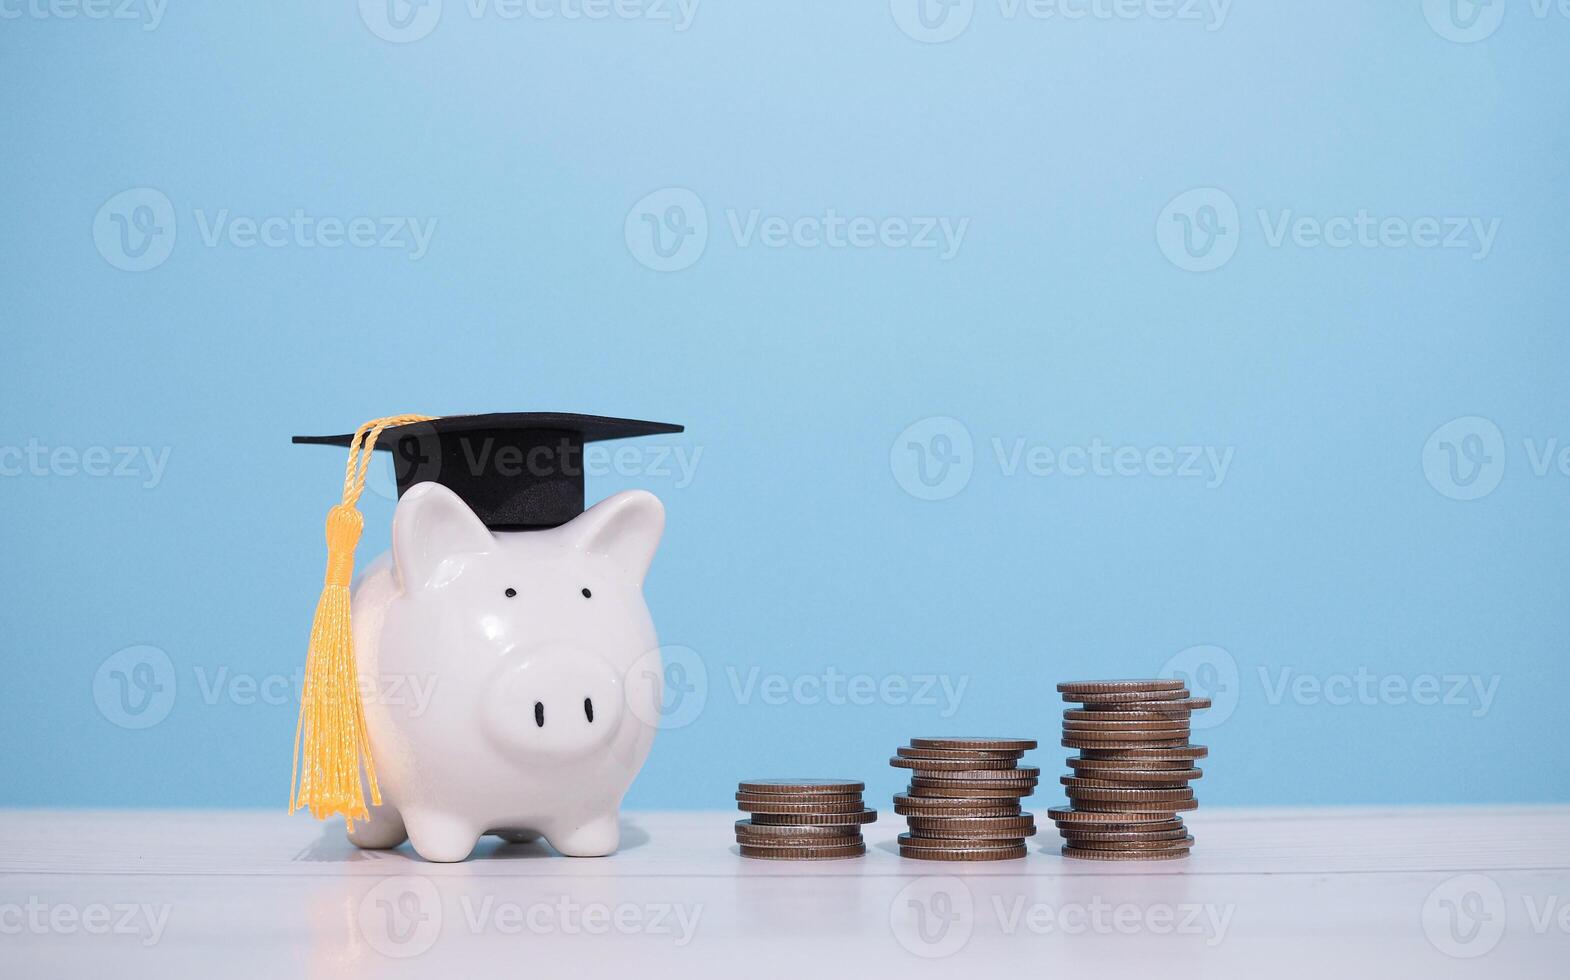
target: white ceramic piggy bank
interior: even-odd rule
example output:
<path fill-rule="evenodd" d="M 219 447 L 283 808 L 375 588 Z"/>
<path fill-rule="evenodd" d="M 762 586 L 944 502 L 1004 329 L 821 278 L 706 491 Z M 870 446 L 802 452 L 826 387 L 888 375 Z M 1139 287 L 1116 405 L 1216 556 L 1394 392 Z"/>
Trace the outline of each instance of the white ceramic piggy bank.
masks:
<path fill-rule="evenodd" d="M 353 595 L 353 628 L 369 735 L 383 801 L 349 836 L 363 848 L 391 848 L 408 839 L 419 856 L 437 862 L 462 861 L 487 832 L 520 842 L 543 836 L 560 853 L 576 856 L 607 855 L 618 848 L 618 806 L 650 750 L 658 716 L 642 707 L 659 705 L 661 674 L 656 636 L 642 593 L 644 578 L 662 534 L 665 513 L 658 499 L 644 491 L 620 492 L 553 530 L 490 532 L 456 494 L 437 483 L 423 483 L 406 490 L 395 509 L 391 550 L 367 568 Z"/>

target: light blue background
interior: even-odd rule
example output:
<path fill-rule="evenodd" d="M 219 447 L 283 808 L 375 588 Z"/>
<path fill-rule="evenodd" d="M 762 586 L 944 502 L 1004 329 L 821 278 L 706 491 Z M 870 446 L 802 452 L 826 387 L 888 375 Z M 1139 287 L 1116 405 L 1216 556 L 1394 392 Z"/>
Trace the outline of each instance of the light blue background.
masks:
<path fill-rule="evenodd" d="M 162 480 L 22 473 L 0 478 L 3 803 L 32 805 L 283 806 L 296 706 L 206 697 L 198 678 L 295 675 L 324 563 L 321 522 L 341 479 L 339 451 L 289 446 L 290 434 L 342 431 L 375 414 L 543 409 L 631 415 L 687 424 L 675 447 L 702 456 L 690 486 L 672 474 L 591 479 L 590 499 L 642 484 L 666 500 L 669 530 L 647 591 L 663 639 L 699 652 L 709 695 L 692 724 L 663 733 L 628 802 L 636 807 L 726 807 L 738 777 L 806 773 L 862 776 L 880 798 L 899 783 L 884 758 L 919 733 L 1026 733 L 1042 739 L 1043 798 L 1057 799 L 1059 679 L 1149 675 L 1189 646 L 1220 645 L 1240 669 L 1232 716 L 1207 731 L 1206 804 L 1313 804 L 1538 801 L 1570 799 L 1566 721 L 1570 476 L 1535 473 L 1524 441 L 1569 440 L 1570 20 L 1513 2 L 1494 36 L 1466 45 L 1441 38 L 1416 2 L 1237 2 L 1217 31 L 1191 21 L 1009 18 L 987 1 L 954 41 L 922 44 L 898 30 L 887 3 L 704 1 L 688 31 L 649 21 L 475 18 L 451 0 L 430 36 L 400 45 L 376 37 L 353 2 L 172 3 L 159 24 L 30 16 L 0 22 L 2 446 L 168 448 Z M 1256 212 L 1500 219 L 1490 256 L 1446 249 L 1268 246 Z M 798 215 L 968 217 L 961 250 L 782 248 L 736 242 L 726 212 Z M 414 216 L 439 220 L 426 256 L 385 249 L 205 246 L 196 217 L 231 215 Z M 1233 447 L 1221 486 L 1181 478 L 1004 474 L 992 440 L 1040 446 Z M 766 676 L 946 674 L 969 685 L 953 718 L 937 704 L 744 703 L 733 689 L 755 666 Z M 1285 668 L 1308 677 L 1478 675 L 1499 685 L 1490 705 L 1334 704 L 1269 691 Z M 667 186 L 691 189 L 708 210 L 708 247 L 690 269 L 660 274 L 637 262 L 623 229 L 634 201 Z M 95 248 L 94 215 L 114 194 L 155 187 L 173 203 L 178 235 L 169 260 L 148 272 L 120 272 Z M 1208 274 L 1180 270 L 1157 247 L 1156 218 L 1176 195 L 1220 187 L 1241 211 L 1235 257 Z M 1451 500 L 1425 476 L 1425 440 L 1449 420 L 1473 415 L 1498 425 L 1503 479 L 1481 500 Z M 123 729 L 94 702 L 94 673 L 119 649 L 162 649 L 175 670 L 173 707 L 159 725 Z M 896 479 L 899 433 L 929 417 L 954 417 L 973 440 L 970 482 L 947 500 L 918 500 Z M 362 562 L 384 546 L 391 502 L 371 496 Z"/>

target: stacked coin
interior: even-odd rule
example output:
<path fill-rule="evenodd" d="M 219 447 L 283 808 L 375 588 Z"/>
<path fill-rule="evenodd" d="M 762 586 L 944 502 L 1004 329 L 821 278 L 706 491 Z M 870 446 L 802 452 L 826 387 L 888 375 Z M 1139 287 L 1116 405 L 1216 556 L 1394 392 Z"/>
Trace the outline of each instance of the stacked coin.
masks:
<path fill-rule="evenodd" d="M 912 772 L 907 793 L 894 796 L 894 812 L 905 816 L 910 830 L 897 838 L 901 856 L 909 858 L 950 861 L 977 861 L 1019 858 L 1026 856 L 1025 839 L 1036 832 L 1032 813 L 1021 811 L 1020 799 L 1031 794 L 1038 781 L 1039 769 L 1017 764 L 1024 751 L 1037 747 L 1034 739 L 965 737 L 913 738 L 908 746 L 900 746 L 889 764 Z"/>
<path fill-rule="evenodd" d="M 1056 685 L 1064 701 L 1081 706 L 1064 710 L 1062 745 L 1080 752 L 1066 760 L 1073 774 L 1061 777 L 1070 805 L 1048 810 L 1064 839 L 1063 855 L 1092 860 L 1153 860 L 1187 857 L 1193 842 L 1179 813 L 1198 807 L 1190 782 L 1203 774 L 1193 763 L 1207 754 L 1206 747 L 1189 744 L 1191 711 L 1210 707 L 1209 699 L 1191 697 L 1179 679 L 1071 682 Z"/>
<path fill-rule="evenodd" d="M 735 832 L 741 854 L 746 857 L 780 860 L 820 860 L 857 857 L 866 853 L 861 827 L 876 820 L 876 811 L 864 807 L 862 781 L 834 779 L 756 779 L 742 781 L 736 794 L 738 809 L 749 812 L 752 817 L 735 822 Z"/>

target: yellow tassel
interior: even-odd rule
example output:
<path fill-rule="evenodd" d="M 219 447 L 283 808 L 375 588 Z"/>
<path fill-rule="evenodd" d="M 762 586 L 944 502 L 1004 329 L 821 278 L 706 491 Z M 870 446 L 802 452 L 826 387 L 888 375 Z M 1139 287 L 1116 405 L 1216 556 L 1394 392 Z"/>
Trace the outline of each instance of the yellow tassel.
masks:
<path fill-rule="evenodd" d="M 305 807 L 318 819 L 341 814 L 351 831 L 355 820 L 368 819 L 369 814 L 362 783 L 362 767 L 373 805 L 381 803 L 366 727 L 354 655 L 350 603 L 355 550 L 363 530 L 363 518 L 356 506 L 365 486 L 366 475 L 377 439 L 389 427 L 431 420 L 433 416 L 401 415 L 372 420 L 359 428 L 351 442 L 342 502 L 331 509 L 326 522 L 328 557 L 324 586 L 313 621 L 295 741 L 289 813 Z"/>

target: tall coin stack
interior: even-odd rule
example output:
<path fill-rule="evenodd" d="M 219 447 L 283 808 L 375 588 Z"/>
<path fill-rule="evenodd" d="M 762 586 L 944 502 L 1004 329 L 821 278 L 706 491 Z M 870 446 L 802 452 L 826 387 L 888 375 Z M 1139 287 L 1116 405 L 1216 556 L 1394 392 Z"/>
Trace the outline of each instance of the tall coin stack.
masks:
<path fill-rule="evenodd" d="M 863 807 L 863 781 L 832 779 L 755 779 L 740 782 L 736 798 L 739 810 L 750 812 L 750 819 L 737 820 L 734 831 L 743 857 L 780 860 L 821 860 L 856 857 L 866 854 L 860 827 L 876 821 L 876 811 Z"/>
<path fill-rule="evenodd" d="M 1017 765 L 1024 752 L 1038 746 L 1032 739 L 964 737 L 912 738 L 909 746 L 900 746 L 889 764 L 912 772 L 907 793 L 894 796 L 894 812 L 905 816 L 910 830 L 897 838 L 901 857 L 948 861 L 978 861 L 1023 858 L 1026 854 L 1025 839 L 1036 832 L 1032 813 L 1021 811 L 1020 799 L 1033 793 L 1040 769 Z"/>
<path fill-rule="evenodd" d="M 1179 813 L 1198 807 L 1190 782 L 1203 774 L 1193 763 L 1207 754 L 1207 748 L 1189 744 L 1191 711 L 1210 707 L 1209 699 L 1191 697 L 1179 679 L 1070 682 L 1056 685 L 1065 702 L 1081 705 L 1064 710 L 1062 746 L 1080 751 L 1065 761 L 1074 773 L 1061 777 L 1070 805 L 1048 810 L 1065 841 L 1062 852 L 1065 856 L 1093 860 L 1156 860 L 1186 857 L 1193 842 Z"/>

